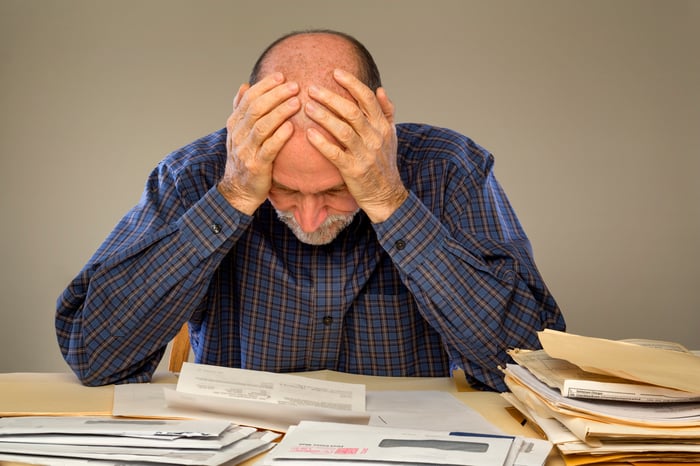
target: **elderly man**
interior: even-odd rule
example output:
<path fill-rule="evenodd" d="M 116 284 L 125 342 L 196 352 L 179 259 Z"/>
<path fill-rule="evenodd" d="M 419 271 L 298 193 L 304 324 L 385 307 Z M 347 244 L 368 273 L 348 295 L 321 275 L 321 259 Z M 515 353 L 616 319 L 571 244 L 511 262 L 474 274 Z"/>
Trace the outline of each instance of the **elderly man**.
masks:
<path fill-rule="evenodd" d="M 492 171 L 493 156 L 468 138 L 452 131 L 423 124 L 394 124 L 394 106 L 381 86 L 379 72 L 368 50 L 353 37 L 336 31 L 319 30 L 290 33 L 268 46 L 255 65 L 249 81 L 238 89 L 226 127 L 166 156 L 149 177 L 141 200 L 121 221 L 57 301 L 56 334 L 65 359 L 84 384 L 92 385 L 149 380 L 175 333 L 188 321 L 196 362 L 278 372 L 328 369 L 364 374 L 402 376 L 446 376 L 455 367 L 463 368 L 470 382 L 478 388 L 506 390 L 499 367 L 508 362 L 507 348 L 538 348 L 537 331 L 547 328 L 565 329 L 564 319 L 536 268 L 528 240 Z"/>

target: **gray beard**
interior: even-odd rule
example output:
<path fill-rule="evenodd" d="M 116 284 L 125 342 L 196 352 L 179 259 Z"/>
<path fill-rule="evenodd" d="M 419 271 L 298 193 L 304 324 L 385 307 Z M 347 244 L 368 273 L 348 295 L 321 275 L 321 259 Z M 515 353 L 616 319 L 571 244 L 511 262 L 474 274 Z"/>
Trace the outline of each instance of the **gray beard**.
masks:
<path fill-rule="evenodd" d="M 340 214 L 329 215 L 318 228 L 315 232 L 304 232 L 294 217 L 293 213 L 282 211 L 275 209 L 279 219 L 286 225 L 287 225 L 299 241 L 311 245 L 324 245 L 329 243 L 335 239 L 353 220 L 359 209 L 352 213 L 344 215 Z"/>

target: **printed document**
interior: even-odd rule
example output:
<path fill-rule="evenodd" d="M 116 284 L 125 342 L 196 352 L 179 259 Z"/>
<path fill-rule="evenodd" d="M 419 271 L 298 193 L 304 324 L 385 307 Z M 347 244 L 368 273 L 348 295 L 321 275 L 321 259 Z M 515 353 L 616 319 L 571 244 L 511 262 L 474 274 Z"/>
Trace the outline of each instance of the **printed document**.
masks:
<path fill-rule="evenodd" d="M 301 376 L 190 363 L 184 363 L 175 390 L 165 389 L 166 404 L 170 407 L 192 409 L 228 414 L 234 423 L 285 432 L 290 425 L 296 424 L 303 419 L 365 424 L 370 420 L 365 408 L 365 385 L 352 384 L 312 379 Z"/>

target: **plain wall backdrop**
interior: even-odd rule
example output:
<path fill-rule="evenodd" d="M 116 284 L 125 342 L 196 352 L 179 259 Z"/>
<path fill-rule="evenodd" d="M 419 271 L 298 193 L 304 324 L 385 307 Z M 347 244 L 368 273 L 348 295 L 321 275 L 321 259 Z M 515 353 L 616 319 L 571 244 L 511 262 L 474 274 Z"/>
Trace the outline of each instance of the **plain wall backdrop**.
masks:
<path fill-rule="evenodd" d="M 301 1 L 169 0 L 0 0 L 0 212 L 2 216 L 0 256 L 0 371 L 68 371 L 56 344 L 53 321 L 56 299 L 125 212 L 137 202 L 149 171 L 169 152 L 225 124 L 237 86 L 246 80 L 255 58 L 270 41 L 291 30 L 318 27 L 338 29 L 357 36 L 373 52 L 400 121 L 425 122 L 460 130 L 496 154 L 495 171 L 530 237 L 541 273 L 563 310 L 571 333 L 608 338 L 653 338 L 680 342 L 692 349 L 700 349 L 700 7 L 700 0 L 532 0 L 528 1 L 408 0 Z"/>

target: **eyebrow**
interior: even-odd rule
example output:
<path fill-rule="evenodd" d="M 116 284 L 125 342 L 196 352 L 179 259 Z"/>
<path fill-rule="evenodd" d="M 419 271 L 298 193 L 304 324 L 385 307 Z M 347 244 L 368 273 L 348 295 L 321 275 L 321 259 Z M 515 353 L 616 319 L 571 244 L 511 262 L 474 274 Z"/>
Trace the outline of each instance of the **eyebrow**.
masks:
<path fill-rule="evenodd" d="M 347 189 L 345 182 L 340 184 L 336 185 L 324 190 L 318 193 L 329 193 L 342 191 Z M 298 190 L 287 186 L 272 179 L 272 187 L 278 189 L 290 192 L 298 192 Z"/>

